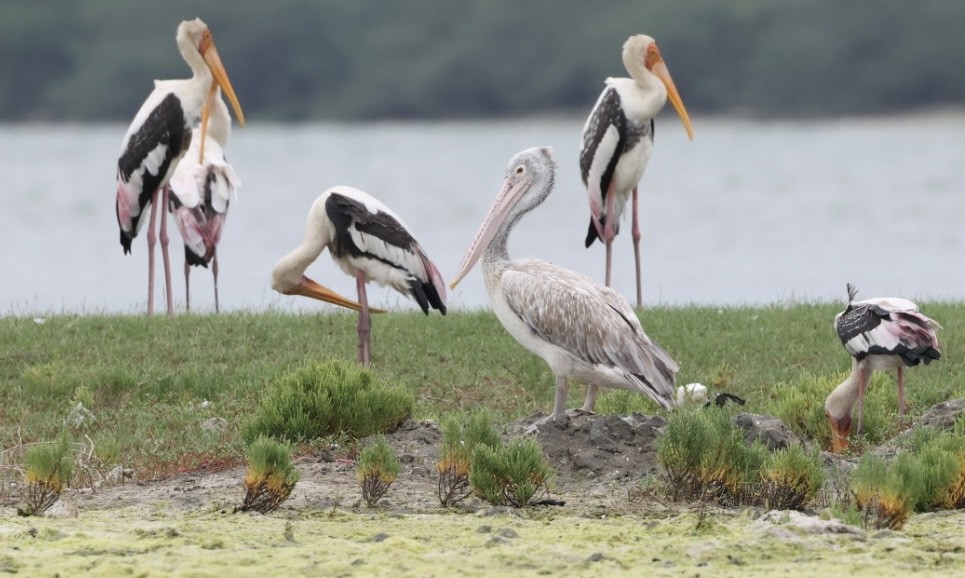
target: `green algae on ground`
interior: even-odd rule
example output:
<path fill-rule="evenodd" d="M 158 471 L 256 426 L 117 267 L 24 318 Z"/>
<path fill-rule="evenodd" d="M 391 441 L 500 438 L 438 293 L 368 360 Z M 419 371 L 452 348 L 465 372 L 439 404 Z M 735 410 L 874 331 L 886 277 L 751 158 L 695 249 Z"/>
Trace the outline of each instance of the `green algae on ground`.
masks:
<path fill-rule="evenodd" d="M 229 514 L 224 511 L 156 512 L 145 515 L 143 508 L 83 511 L 77 519 L 27 519 L 4 517 L 0 525 L 0 570 L 33 576 L 72 575 L 206 576 L 223 575 L 229 567 L 233 576 L 295 575 L 316 576 L 540 575 L 595 576 L 646 575 L 657 576 L 758 576 L 832 573 L 869 576 L 913 572 L 918 576 L 939 576 L 965 571 L 965 512 L 912 516 L 905 532 L 809 534 L 786 525 L 731 511 L 714 512 L 711 524 L 700 524 L 700 513 L 686 512 L 663 518 L 632 516 L 592 518 L 576 517 L 559 510 L 530 509 L 520 512 L 484 510 L 477 514 L 445 512 L 400 515 L 337 510 L 298 514 L 291 512 L 270 516 Z"/>

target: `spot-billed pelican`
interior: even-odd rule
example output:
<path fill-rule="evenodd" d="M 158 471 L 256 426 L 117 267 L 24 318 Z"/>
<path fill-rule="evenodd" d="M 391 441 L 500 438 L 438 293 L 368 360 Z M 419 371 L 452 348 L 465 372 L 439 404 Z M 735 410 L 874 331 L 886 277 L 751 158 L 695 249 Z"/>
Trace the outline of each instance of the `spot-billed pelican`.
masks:
<path fill-rule="evenodd" d="M 508 235 L 524 214 L 538 206 L 552 192 L 556 165 L 548 148 L 531 148 L 517 154 L 510 161 L 502 187 L 465 255 L 449 287 L 454 288 L 481 257 L 484 280 L 494 312 L 508 332 L 525 348 L 545 360 L 555 376 L 556 395 L 553 413 L 545 419 L 554 420 L 564 415 L 569 377 L 587 383 L 589 388 L 582 410 L 592 413 L 600 387 L 618 388 L 645 394 L 667 410 L 674 407 L 674 381 L 678 366 L 667 353 L 647 336 L 629 303 L 616 291 L 573 271 L 536 259 L 510 259 L 507 250 Z"/>

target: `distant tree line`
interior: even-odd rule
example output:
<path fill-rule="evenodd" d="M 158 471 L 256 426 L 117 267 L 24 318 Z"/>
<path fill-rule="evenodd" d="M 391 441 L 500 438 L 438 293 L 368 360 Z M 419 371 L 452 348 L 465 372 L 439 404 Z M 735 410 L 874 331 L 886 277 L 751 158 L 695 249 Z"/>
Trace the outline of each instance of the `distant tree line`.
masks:
<path fill-rule="evenodd" d="M 151 89 L 153 79 L 186 77 L 189 73 L 176 48 L 173 35 L 180 20 L 200 16 L 208 23 L 246 113 L 252 119 L 278 120 L 478 117 L 588 111 L 607 77 L 625 75 L 619 48 L 628 35 L 643 32 L 655 37 L 690 111 L 767 116 L 827 116 L 960 106 L 965 102 L 965 0 L 445 0 L 233 0 L 229 2 L 84 0 L 5 0 L 0 8 L 0 121 L 128 120 Z"/>

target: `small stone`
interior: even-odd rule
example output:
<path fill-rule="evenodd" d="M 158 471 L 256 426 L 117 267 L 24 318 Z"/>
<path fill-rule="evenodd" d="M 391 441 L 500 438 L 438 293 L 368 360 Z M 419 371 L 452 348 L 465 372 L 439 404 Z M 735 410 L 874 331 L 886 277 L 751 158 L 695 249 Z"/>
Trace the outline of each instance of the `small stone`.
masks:
<path fill-rule="evenodd" d="M 606 557 L 600 552 L 595 552 L 589 556 L 588 561 L 593 562 L 598 562 L 604 559 Z"/>
<path fill-rule="evenodd" d="M 389 538 L 389 534 L 383 532 L 379 532 L 381 533 L 376 534 L 368 539 L 367 542 L 378 543 L 382 542 Z"/>
<path fill-rule="evenodd" d="M 200 426 L 202 430 L 216 432 L 224 432 L 228 427 L 228 422 L 224 418 L 218 417 L 212 417 L 205 421 Z"/>
<path fill-rule="evenodd" d="M 78 517 L 79 513 L 76 506 L 61 499 L 60 499 L 44 512 L 44 517 L 57 518 L 74 518 Z"/>
<path fill-rule="evenodd" d="M 510 528 L 503 528 L 496 534 L 504 538 L 513 539 L 519 537 L 517 532 Z"/>
<path fill-rule="evenodd" d="M 489 525 L 482 525 L 477 529 L 477 533 L 489 533 L 492 531 L 492 527 Z"/>

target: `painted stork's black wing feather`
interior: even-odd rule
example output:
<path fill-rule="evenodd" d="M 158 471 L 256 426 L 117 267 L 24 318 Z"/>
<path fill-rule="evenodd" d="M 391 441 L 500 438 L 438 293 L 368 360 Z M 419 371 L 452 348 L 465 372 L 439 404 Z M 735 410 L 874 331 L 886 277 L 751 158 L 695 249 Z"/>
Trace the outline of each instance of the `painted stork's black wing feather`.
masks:
<path fill-rule="evenodd" d="M 581 177 L 591 197 L 599 196 L 600 207 L 604 207 L 617 166 L 623 154 L 634 146 L 643 138 L 653 136 L 653 119 L 642 123 L 630 121 L 625 114 L 618 91 L 612 87 L 607 87 L 601 95 L 584 128 L 580 160 Z M 591 218 L 584 246 L 589 247 L 598 237 L 596 228 Z M 605 215 L 600 215 L 601 226 L 605 221 Z"/>
<path fill-rule="evenodd" d="M 409 292 L 426 315 L 432 306 L 445 315 L 446 307 L 443 299 L 431 278 L 434 267 L 414 237 L 393 215 L 384 211 L 371 212 L 365 204 L 348 196 L 332 193 L 326 201 L 326 212 L 335 227 L 335 239 L 331 252 L 337 257 L 347 256 L 371 258 L 408 273 Z M 370 238 L 378 239 L 387 249 L 383 252 L 367 250 L 358 245 L 352 235 L 352 228 Z M 425 270 L 425 279 L 414 273 L 421 268 Z"/>
<path fill-rule="evenodd" d="M 151 112 L 145 122 L 130 136 L 118 161 L 117 177 L 119 182 L 129 185 L 135 173 L 139 178 L 134 180 L 139 183 L 140 189 L 137 193 L 137 201 L 141 211 L 136 215 L 132 215 L 129 232 L 121 228 L 120 239 L 125 253 L 129 253 L 131 242 L 137 233 L 139 221 L 154 192 L 161 186 L 171 167 L 184 153 L 189 148 L 191 137 L 191 130 L 185 126 L 184 115 L 180 100 L 173 94 L 168 94 Z M 122 216 L 118 214 L 119 225 Z"/>
<path fill-rule="evenodd" d="M 912 366 L 917 365 L 922 362 L 926 364 L 941 357 L 935 333 L 936 323 L 917 311 L 890 310 L 875 303 L 851 303 L 839 316 L 836 321 L 836 327 L 839 338 L 847 351 L 860 361 L 869 355 L 891 355 L 900 357 L 905 365 Z"/>

